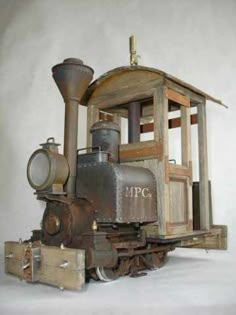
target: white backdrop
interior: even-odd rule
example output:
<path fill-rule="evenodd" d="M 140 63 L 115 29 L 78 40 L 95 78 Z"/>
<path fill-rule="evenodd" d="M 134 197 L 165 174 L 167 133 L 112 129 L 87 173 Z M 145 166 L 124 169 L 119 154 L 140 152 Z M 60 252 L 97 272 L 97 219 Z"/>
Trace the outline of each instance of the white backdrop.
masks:
<path fill-rule="evenodd" d="M 227 224 L 229 228 L 229 252 L 236 248 L 235 217 L 236 191 L 235 186 L 236 160 L 235 130 L 236 108 L 235 104 L 236 94 L 236 60 L 235 56 L 236 40 L 235 32 L 236 26 L 236 1 L 230 1 L 125 1 L 105 0 L 97 1 L 87 0 L 52 1 L 0 0 L 0 96 L 1 122 L 0 126 L 1 144 L 0 164 L 1 168 L 0 211 L 0 234 L 1 250 L 4 241 L 28 237 L 31 229 L 38 227 L 43 213 L 44 204 L 36 200 L 26 178 L 26 167 L 29 156 L 48 136 L 54 136 L 61 144 L 63 140 L 64 104 L 51 75 L 51 67 L 68 56 L 81 58 L 95 69 L 95 78 L 106 71 L 129 63 L 128 38 L 131 33 L 136 33 L 138 41 L 138 52 L 141 56 L 140 64 L 159 68 L 184 80 L 220 98 L 229 106 L 228 110 L 212 103 L 208 104 L 207 112 L 208 124 L 209 174 L 212 184 L 214 224 Z M 80 107 L 78 146 L 85 146 L 86 114 L 85 107 Z"/>
<path fill-rule="evenodd" d="M 209 172 L 212 187 L 214 224 L 228 224 L 229 232 L 229 248 L 227 253 L 219 254 L 224 259 L 235 260 L 236 238 L 236 190 L 235 186 L 236 166 L 236 122 L 236 59 L 235 55 L 236 43 L 236 1 L 206 0 L 170 0 L 166 1 L 156 0 L 145 1 L 141 0 L 62 0 L 58 1 L 48 0 L 0 0 L 0 137 L 1 141 L 0 164 L 0 253 L 2 253 L 4 241 L 30 237 L 31 229 L 38 228 L 43 214 L 44 204 L 36 200 L 26 178 L 26 167 L 29 156 L 46 138 L 54 136 L 59 143 L 63 142 L 64 111 L 63 101 L 51 76 L 51 67 L 69 57 L 78 57 L 95 69 L 95 78 L 106 71 L 129 63 L 128 38 L 132 33 L 136 33 L 138 41 L 138 52 L 141 56 L 140 64 L 161 69 L 184 80 L 221 99 L 229 106 L 228 110 L 212 103 L 207 104 L 208 128 Z M 172 283 L 177 288 L 174 292 L 179 294 L 186 288 L 182 284 L 182 274 L 177 283 L 173 281 L 177 264 L 173 261 L 158 280 L 163 281 L 161 300 L 168 305 L 169 301 L 165 292 L 166 287 L 170 293 Z M 224 291 L 213 280 L 211 292 L 213 304 L 216 291 L 222 308 L 227 298 L 234 301 L 235 294 L 227 289 L 232 280 L 230 268 L 221 274 Z M 194 284 L 188 292 L 195 304 L 197 292 L 202 294 L 203 303 L 208 303 L 208 287 L 202 291 L 205 277 L 209 276 L 209 272 L 201 274 L 203 278 L 199 278 L 198 267 L 209 268 L 205 262 L 198 260 Z M 78 146 L 85 147 L 86 113 L 84 108 L 80 109 Z M 195 260 L 183 260 L 185 268 L 183 276 L 189 271 L 189 278 L 194 271 L 191 266 Z M 38 289 L 34 288 L 35 293 L 25 287 L 24 291 L 16 291 L 15 296 L 29 290 L 28 299 L 33 293 L 36 304 Z M 177 303 L 185 303 L 189 298 L 179 297 Z M 150 285 L 143 280 L 144 287 L 152 291 Z M 44 290 L 54 296 L 55 292 L 45 288 Z M 196 283 L 200 285 L 196 293 L 194 290 Z M 171 278 L 163 277 L 171 271 Z M 9 307 L 7 300 L 8 292 L 3 290 Z M 214 266 L 214 254 L 210 266 Z M 100 296 L 97 304 L 103 303 Z M 19 295 L 18 302 L 25 296 Z M 9 281 L 6 277 L 6 282 L 9 288 Z M 126 286 L 126 280 L 120 284 Z M 44 298 L 47 302 L 47 292 Z M 106 293 L 110 294 L 107 286 Z M 74 296 L 75 303 L 78 296 Z M 192 255 L 189 249 L 188 256 Z"/>
<path fill-rule="evenodd" d="M 212 103 L 208 104 L 209 173 L 212 184 L 214 219 L 215 224 L 227 224 L 229 228 L 229 251 L 235 248 L 235 212 L 236 196 L 235 182 L 236 166 L 235 125 L 236 74 L 236 60 L 235 56 L 236 40 L 235 32 L 236 24 L 236 1 L 230 1 L 105 1 L 49 1 L 6 1 L 0 0 L 0 72 L 1 146 L 0 163 L 1 167 L 0 212 L 0 241 L 10 240 L 27 237 L 31 229 L 39 227 L 44 205 L 36 200 L 26 178 L 26 167 L 29 156 L 48 136 L 54 136 L 61 144 L 63 140 L 64 108 L 63 101 L 51 76 L 51 67 L 67 57 L 79 57 L 95 69 L 95 77 L 112 68 L 128 64 L 128 36 L 135 31 L 138 39 L 138 51 L 141 56 L 140 64 L 162 69 L 220 98 L 229 106 L 229 111 Z M 80 110 L 78 146 L 85 146 L 86 113 L 83 106 Z"/>

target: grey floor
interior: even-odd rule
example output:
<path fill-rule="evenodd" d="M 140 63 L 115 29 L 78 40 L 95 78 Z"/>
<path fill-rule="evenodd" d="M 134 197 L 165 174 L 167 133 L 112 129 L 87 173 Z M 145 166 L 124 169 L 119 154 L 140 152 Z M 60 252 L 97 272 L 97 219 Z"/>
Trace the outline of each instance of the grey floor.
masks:
<path fill-rule="evenodd" d="M 56 288 L 39 284 L 28 284 L 10 276 L 4 274 L 3 256 L 1 256 L 0 271 L 0 314 L 97 314 L 178 314 L 236 314 L 236 273 L 235 262 L 227 252 L 221 252 L 186 249 L 178 249 L 170 254 L 168 263 L 162 269 L 149 272 L 147 276 L 136 279 L 125 277 L 111 283 L 90 282 L 82 292 L 61 291 Z"/>

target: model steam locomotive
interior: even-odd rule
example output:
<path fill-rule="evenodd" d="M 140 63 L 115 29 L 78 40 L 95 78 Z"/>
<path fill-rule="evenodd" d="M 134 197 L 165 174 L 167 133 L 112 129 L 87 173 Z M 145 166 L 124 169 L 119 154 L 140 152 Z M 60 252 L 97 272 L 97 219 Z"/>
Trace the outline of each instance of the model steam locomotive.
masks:
<path fill-rule="evenodd" d="M 39 282 L 51 284 L 70 289 L 79 289 L 84 285 L 86 276 L 105 281 L 110 281 L 124 275 L 138 276 L 143 274 L 142 270 L 160 267 L 166 262 L 167 253 L 178 246 L 221 249 L 226 248 L 226 226 L 213 226 L 211 219 L 210 187 L 208 182 L 205 108 L 206 100 L 220 102 L 201 91 L 157 69 L 138 66 L 134 38 L 131 37 L 131 65 L 115 69 L 103 75 L 89 86 L 93 76 L 93 70 L 78 59 L 70 58 L 52 68 L 53 77 L 65 101 L 64 155 L 58 152 L 58 145 L 52 137 L 31 155 L 27 168 L 27 175 L 29 183 L 36 191 L 37 198 L 46 202 L 46 206 L 40 230 L 34 230 L 30 240 L 23 242 L 5 242 L 5 258 L 6 272 L 16 275 L 30 282 Z M 88 106 L 88 147 L 77 150 L 78 117 L 78 104 Z M 193 183 L 191 149 L 191 124 L 198 124 L 200 181 Z M 182 158 L 179 163 L 173 164 L 169 155 L 168 130 L 181 127 Z M 147 140 L 141 138 L 147 131 L 152 138 Z M 177 112 L 179 116 L 175 118 L 169 118 L 170 112 Z M 197 114 L 192 114 L 192 110 L 197 108 Z M 124 129 L 124 122 L 128 125 Z"/>

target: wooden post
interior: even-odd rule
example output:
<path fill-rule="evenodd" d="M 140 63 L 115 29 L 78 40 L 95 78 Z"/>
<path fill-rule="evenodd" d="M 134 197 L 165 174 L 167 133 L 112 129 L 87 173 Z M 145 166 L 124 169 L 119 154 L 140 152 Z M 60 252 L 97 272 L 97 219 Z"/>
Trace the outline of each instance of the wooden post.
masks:
<path fill-rule="evenodd" d="M 192 173 L 191 152 L 191 116 L 190 107 L 181 106 L 181 137 L 182 161 L 182 165 L 187 167 L 189 172 L 190 176 L 189 178 L 186 178 L 187 202 L 187 206 L 188 218 L 187 216 L 188 224 L 188 230 L 192 231 L 193 227 L 193 216 L 192 195 Z"/>
<path fill-rule="evenodd" d="M 160 235 L 166 235 L 166 218 L 168 218 L 169 208 L 169 200 L 168 183 L 166 183 L 166 156 L 168 160 L 168 100 L 165 93 L 166 87 L 160 84 L 154 94 L 153 106 L 154 116 L 154 140 L 163 144 L 163 155 L 161 159 L 157 159 L 157 172 L 156 176 L 157 180 L 157 205 L 158 213 L 159 231 Z"/>
<path fill-rule="evenodd" d="M 120 127 L 121 129 L 121 114 L 117 113 L 114 113 L 113 116 L 113 122 L 117 123 Z"/>
<path fill-rule="evenodd" d="M 190 108 L 182 106 L 181 107 L 181 137 L 182 157 L 182 165 L 189 167 L 189 163 L 191 159 L 191 131 L 190 112 Z"/>
<path fill-rule="evenodd" d="M 200 184 L 199 182 L 200 208 L 200 229 L 206 230 L 210 230 L 210 225 L 209 202 L 209 191 L 208 176 L 207 143 L 207 139 L 206 116 L 206 105 L 205 100 L 203 103 L 199 103 L 197 107 L 198 109 L 198 132 L 199 154 L 199 178 Z"/>

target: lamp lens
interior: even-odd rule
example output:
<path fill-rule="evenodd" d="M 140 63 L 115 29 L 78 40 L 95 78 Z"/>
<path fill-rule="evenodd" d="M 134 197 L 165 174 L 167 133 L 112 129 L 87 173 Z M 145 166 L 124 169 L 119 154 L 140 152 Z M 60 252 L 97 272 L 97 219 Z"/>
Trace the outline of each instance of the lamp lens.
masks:
<path fill-rule="evenodd" d="M 39 153 L 35 155 L 31 161 L 30 166 L 29 172 L 29 176 L 34 186 L 39 187 L 44 184 L 48 177 L 50 169 L 50 165 L 49 160 L 46 154 L 39 152 Z"/>

